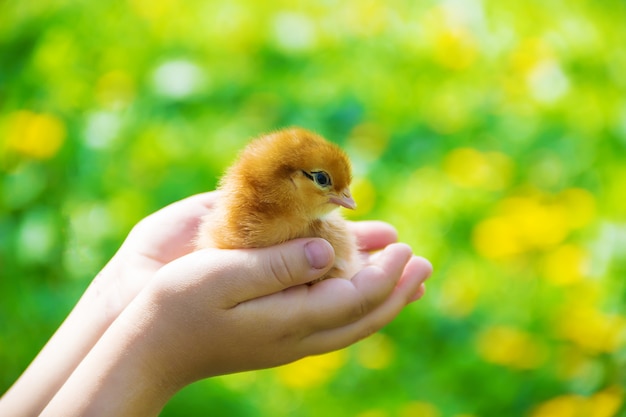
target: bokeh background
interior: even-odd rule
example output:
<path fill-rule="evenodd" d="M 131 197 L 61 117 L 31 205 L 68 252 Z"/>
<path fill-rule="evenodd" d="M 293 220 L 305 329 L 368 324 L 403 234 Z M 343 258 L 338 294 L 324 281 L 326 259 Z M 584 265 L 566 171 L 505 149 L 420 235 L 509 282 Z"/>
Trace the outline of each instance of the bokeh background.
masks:
<path fill-rule="evenodd" d="M 3 0 L 0 11 L 0 393 L 8 389 L 68 313 L 81 293 L 139 219 L 172 201 L 213 188 L 222 171 L 251 137 L 280 127 L 298 125 L 312 129 L 345 147 L 355 167 L 354 194 L 360 206 L 353 219 L 383 219 L 397 226 L 401 239 L 432 261 L 436 270 L 424 299 L 410 307 L 381 332 L 345 350 L 307 359 L 281 368 L 216 378 L 189 386 L 172 400 L 162 415 L 425 417 L 602 417 L 625 416 L 626 338 L 626 2 L 619 0 L 525 1 L 499 2 L 494 0 L 360 1 L 121 1 Z"/>

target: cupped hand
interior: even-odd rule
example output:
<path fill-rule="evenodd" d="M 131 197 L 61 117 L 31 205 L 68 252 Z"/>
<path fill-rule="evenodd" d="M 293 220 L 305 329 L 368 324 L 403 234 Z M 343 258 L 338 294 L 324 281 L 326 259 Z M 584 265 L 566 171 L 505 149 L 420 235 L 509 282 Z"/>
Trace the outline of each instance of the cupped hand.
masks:
<path fill-rule="evenodd" d="M 331 267 L 334 257 L 332 247 L 323 239 L 299 239 L 269 248 L 238 250 L 205 249 L 179 258 L 162 268 L 137 302 L 137 307 L 151 331 L 147 341 L 154 368 L 159 370 L 160 378 L 184 385 L 196 380 L 216 375 L 281 365 L 309 355 L 323 353 L 345 347 L 375 332 L 391 321 L 407 304 L 418 299 L 424 292 L 423 284 L 433 270 L 425 259 L 414 256 L 407 245 L 395 243 L 396 233 L 390 226 L 380 222 L 353 223 L 352 227 L 368 259 L 367 265 L 351 279 L 329 279 L 310 286 L 305 284 L 323 275 Z M 370 256 L 370 251 L 383 250 Z"/>
<path fill-rule="evenodd" d="M 47 404 L 42 415 L 156 415 L 174 393 L 193 381 L 210 376 L 281 365 L 306 356 L 342 348 L 373 333 L 391 321 L 407 304 L 420 298 L 424 291 L 424 282 L 433 270 L 425 259 L 414 256 L 408 246 L 396 243 L 397 235 L 393 227 L 381 222 L 350 223 L 367 265 L 350 279 L 335 278 L 307 285 L 326 273 L 334 262 L 334 251 L 327 241 L 316 238 L 299 239 L 269 248 L 233 250 L 205 249 L 194 252 L 193 239 L 202 216 L 209 212 L 218 194 L 209 193 L 191 197 L 169 206 L 141 221 L 133 230 L 116 255 L 92 284 L 71 315 L 35 362 L 30 372 L 13 396 L 17 402 L 26 397 L 35 383 L 47 391 L 31 409 L 38 412 Z M 54 378 L 41 378 L 51 362 L 59 368 Z M 101 308 L 108 310 L 103 317 Z"/>

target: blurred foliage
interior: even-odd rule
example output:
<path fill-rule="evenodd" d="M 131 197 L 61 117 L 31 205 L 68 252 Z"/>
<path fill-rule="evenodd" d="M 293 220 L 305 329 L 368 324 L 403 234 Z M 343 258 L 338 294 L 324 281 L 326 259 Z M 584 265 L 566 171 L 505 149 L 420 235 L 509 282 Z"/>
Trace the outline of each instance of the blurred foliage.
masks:
<path fill-rule="evenodd" d="M 0 4 L 0 378 L 2 392 L 9 387 L 61 322 L 88 283 L 116 249 L 134 223 L 165 204 L 214 187 L 216 179 L 250 137 L 284 126 L 300 125 L 317 131 L 348 149 L 355 166 L 354 194 L 361 205 L 354 218 L 376 218 L 392 222 L 415 251 L 431 259 L 436 271 L 424 300 L 409 308 L 380 333 L 345 350 L 307 359 L 278 369 L 233 375 L 199 382 L 177 394 L 162 415 L 302 416 L 421 417 L 455 416 L 608 417 L 626 414 L 626 278 L 626 4 L 623 0 L 498 2 L 494 0 L 293 2 L 133 0 L 123 1 L 3 0 Z"/>

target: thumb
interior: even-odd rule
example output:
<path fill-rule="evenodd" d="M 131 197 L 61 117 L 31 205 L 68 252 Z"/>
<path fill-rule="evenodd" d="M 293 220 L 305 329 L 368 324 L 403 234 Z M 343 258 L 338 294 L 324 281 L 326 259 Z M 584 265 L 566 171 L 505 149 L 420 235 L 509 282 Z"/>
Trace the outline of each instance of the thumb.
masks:
<path fill-rule="evenodd" d="M 223 294 L 233 302 L 238 303 L 278 292 L 294 286 L 305 284 L 322 276 L 332 267 L 334 260 L 334 251 L 332 247 L 326 240 L 318 238 L 304 238 L 290 241 L 271 247 L 248 249 L 220 250 L 218 256 L 219 260 L 214 262 L 212 269 L 212 279 L 219 283 Z M 214 250 L 208 248 L 207 252 Z"/>

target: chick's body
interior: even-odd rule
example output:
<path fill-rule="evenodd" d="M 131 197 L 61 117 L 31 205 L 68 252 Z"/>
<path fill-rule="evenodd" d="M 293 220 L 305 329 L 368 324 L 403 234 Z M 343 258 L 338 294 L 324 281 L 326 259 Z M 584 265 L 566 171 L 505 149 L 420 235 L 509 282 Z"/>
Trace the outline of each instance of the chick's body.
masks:
<path fill-rule="evenodd" d="M 219 188 L 222 194 L 214 210 L 203 219 L 197 241 L 198 248 L 213 247 L 229 249 L 264 247 L 303 237 L 320 237 L 328 240 L 335 250 L 335 265 L 323 278 L 337 277 L 350 278 L 360 267 L 355 239 L 349 231 L 345 221 L 335 209 L 340 205 L 352 209 L 356 206 L 350 194 L 351 171 L 349 158 L 338 146 L 309 131 L 298 128 L 290 128 L 263 136 L 251 142 L 243 151 L 221 180 Z"/>

